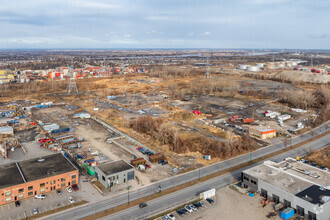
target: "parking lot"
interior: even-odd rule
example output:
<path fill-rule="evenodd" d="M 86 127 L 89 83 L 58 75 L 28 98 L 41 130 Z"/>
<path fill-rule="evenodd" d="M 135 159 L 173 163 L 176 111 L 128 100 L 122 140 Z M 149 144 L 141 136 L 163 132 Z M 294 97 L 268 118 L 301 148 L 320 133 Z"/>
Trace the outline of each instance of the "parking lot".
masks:
<path fill-rule="evenodd" d="M 36 208 L 38 209 L 40 213 L 46 212 L 57 208 L 69 205 L 71 204 L 68 200 L 69 196 L 73 197 L 74 201 L 78 202 L 83 199 L 74 192 L 70 193 L 65 190 L 61 190 L 62 194 L 57 196 L 56 192 L 48 193 L 46 194 L 47 198 L 43 199 L 27 198 L 29 199 L 20 200 L 20 206 L 15 208 L 15 203 L 11 203 L 7 205 L 0 206 L 0 215 L 3 217 L 0 219 L 20 219 L 25 218 L 29 216 L 33 216 L 33 209 Z"/>
<path fill-rule="evenodd" d="M 39 199 L 36 199 L 33 197 L 21 200 L 20 201 L 21 205 L 19 207 L 15 207 L 15 203 L 12 203 L 5 205 L 0 206 L 0 212 L 1 220 L 7 220 L 20 219 L 28 217 L 33 215 L 33 209 L 36 208 L 42 213 L 61 207 L 70 205 L 70 202 L 68 200 L 70 196 L 77 202 L 84 200 L 90 202 L 94 202 L 104 197 L 88 182 L 84 182 L 85 178 L 86 177 L 82 176 L 80 178 L 79 191 L 74 191 L 70 193 L 63 189 L 61 190 L 62 194 L 58 196 L 55 191 L 50 193 L 46 193 L 47 198 L 43 200 Z"/>
<path fill-rule="evenodd" d="M 218 219 L 226 219 L 237 220 L 241 219 L 250 220 L 263 220 L 269 218 L 265 217 L 272 211 L 274 203 L 269 204 L 263 208 L 260 202 L 260 197 L 258 196 L 251 197 L 246 194 L 242 194 L 233 190 L 228 187 L 217 189 L 215 197 L 212 197 L 215 203 L 211 204 L 203 199 L 202 202 L 204 203 L 203 207 L 199 207 L 196 211 L 188 212 L 180 216 L 176 211 L 170 213 L 177 219 L 188 220 L 197 219 L 201 220 Z M 279 215 L 273 216 L 268 219 L 274 220 L 279 220 L 281 219 Z M 161 220 L 165 218 L 160 217 L 156 220 Z"/>

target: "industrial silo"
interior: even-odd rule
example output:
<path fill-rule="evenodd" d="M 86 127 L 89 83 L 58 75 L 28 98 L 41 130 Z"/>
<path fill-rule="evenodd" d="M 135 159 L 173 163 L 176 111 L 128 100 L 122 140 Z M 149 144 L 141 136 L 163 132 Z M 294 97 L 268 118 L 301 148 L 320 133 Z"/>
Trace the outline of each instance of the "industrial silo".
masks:
<path fill-rule="evenodd" d="M 238 69 L 242 70 L 246 70 L 248 66 L 248 65 L 243 64 L 239 64 L 238 67 Z"/>
<path fill-rule="evenodd" d="M 248 71 L 255 72 L 260 70 L 261 69 L 257 66 L 248 66 L 246 70 Z"/>

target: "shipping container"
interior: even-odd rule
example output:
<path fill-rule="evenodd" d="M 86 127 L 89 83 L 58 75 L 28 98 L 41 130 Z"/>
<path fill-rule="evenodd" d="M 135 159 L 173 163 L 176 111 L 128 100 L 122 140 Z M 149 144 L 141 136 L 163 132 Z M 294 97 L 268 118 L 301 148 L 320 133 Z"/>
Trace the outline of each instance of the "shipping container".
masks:
<path fill-rule="evenodd" d="M 278 120 L 283 121 L 287 120 L 291 118 L 291 115 L 287 114 L 283 115 L 278 116 Z"/>
<path fill-rule="evenodd" d="M 56 133 L 60 133 L 67 132 L 70 130 L 67 126 L 66 128 L 62 128 L 54 130 L 51 131 L 52 134 Z"/>
<path fill-rule="evenodd" d="M 93 167 L 89 166 L 87 169 L 87 173 L 91 175 L 92 176 L 96 175 L 95 174 L 95 169 Z"/>
<path fill-rule="evenodd" d="M 252 118 L 244 118 L 246 119 L 242 119 L 243 124 L 244 123 L 247 123 L 254 122 L 254 119 Z"/>
<path fill-rule="evenodd" d="M 281 219 L 285 219 L 286 220 L 292 217 L 293 215 L 294 217 L 294 209 L 290 207 L 291 208 L 288 208 L 281 212 Z"/>
<path fill-rule="evenodd" d="M 75 140 L 75 138 L 67 138 L 69 139 L 65 139 L 61 140 L 62 143 L 66 143 L 71 142 Z"/>

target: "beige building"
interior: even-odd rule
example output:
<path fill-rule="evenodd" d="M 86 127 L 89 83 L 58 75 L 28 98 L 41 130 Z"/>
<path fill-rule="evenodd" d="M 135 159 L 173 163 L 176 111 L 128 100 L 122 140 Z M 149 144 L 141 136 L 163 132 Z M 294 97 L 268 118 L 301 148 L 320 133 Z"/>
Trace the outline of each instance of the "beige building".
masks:
<path fill-rule="evenodd" d="M 260 127 L 249 127 L 249 131 L 250 135 L 261 139 L 269 139 L 275 137 L 276 137 L 276 131 L 277 130 L 268 128 Z"/>

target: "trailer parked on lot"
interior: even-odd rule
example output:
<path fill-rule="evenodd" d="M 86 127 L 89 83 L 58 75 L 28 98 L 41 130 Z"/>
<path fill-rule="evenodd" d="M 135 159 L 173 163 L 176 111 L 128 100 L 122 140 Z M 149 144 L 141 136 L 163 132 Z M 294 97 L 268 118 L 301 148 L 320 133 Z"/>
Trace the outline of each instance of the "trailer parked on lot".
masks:
<path fill-rule="evenodd" d="M 62 128 L 54 130 L 51 131 L 51 134 L 60 133 L 68 132 L 70 129 L 67 127 L 63 128 Z"/>
<path fill-rule="evenodd" d="M 200 199 L 205 199 L 215 196 L 215 191 L 216 191 L 214 187 L 213 189 L 211 189 L 207 191 L 200 193 Z"/>

